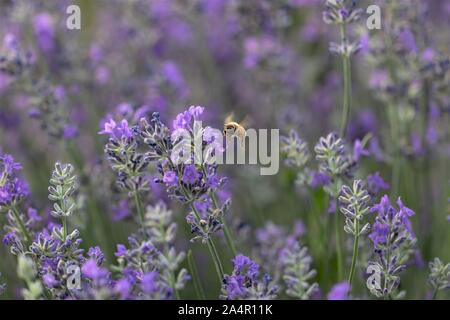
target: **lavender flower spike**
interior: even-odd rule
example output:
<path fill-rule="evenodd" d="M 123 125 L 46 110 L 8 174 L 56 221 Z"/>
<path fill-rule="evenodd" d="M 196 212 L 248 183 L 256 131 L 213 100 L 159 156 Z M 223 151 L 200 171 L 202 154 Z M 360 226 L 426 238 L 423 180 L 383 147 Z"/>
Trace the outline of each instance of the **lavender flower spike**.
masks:
<path fill-rule="evenodd" d="M 371 293 L 378 297 L 383 297 L 400 298 L 404 295 L 404 291 L 394 295 L 395 291 L 398 287 L 400 283 L 400 278 L 399 274 L 406 269 L 406 263 L 413 252 L 416 238 L 412 231 L 411 223 L 409 219 L 415 212 L 403 205 L 400 199 L 397 201 L 399 209 L 394 208 L 391 203 L 388 196 L 384 195 L 379 203 L 371 207 L 370 211 L 378 213 L 369 238 L 373 241 L 374 247 L 375 259 L 369 262 L 370 267 L 377 270 L 381 276 L 381 283 L 370 283 L 369 288 Z"/>
<path fill-rule="evenodd" d="M 279 286 L 271 284 L 272 280 L 268 274 L 264 274 L 261 279 L 260 274 L 260 266 L 248 257 L 242 255 L 238 255 L 233 260 L 234 268 L 231 275 L 225 275 L 221 298 L 232 300 L 239 299 L 267 300 L 274 299 L 277 295 Z"/>
<path fill-rule="evenodd" d="M 287 287 L 286 294 L 297 299 L 305 300 L 310 298 L 318 288 L 318 283 L 310 283 L 310 280 L 316 276 L 317 271 L 311 268 L 312 260 L 311 256 L 308 255 L 308 251 L 306 247 L 301 247 L 299 243 L 295 242 L 292 246 L 285 248 L 282 252 L 284 273 L 283 278 Z"/>
<path fill-rule="evenodd" d="M 444 290 L 450 290 L 450 263 L 444 264 L 439 258 L 435 258 L 434 260 L 429 263 L 430 273 L 429 278 L 429 282 L 433 289 L 433 294 L 432 298 L 434 299 L 439 291 Z"/>
<path fill-rule="evenodd" d="M 370 199 L 367 190 L 363 189 L 362 180 L 354 180 L 352 188 L 344 185 L 341 190 L 341 195 L 338 197 L 341 204 L 341 211 L 345 217 L 345 222 L 344 231 L 354 236 L 354 243 L 352 261 L 348 281 L 349 285 L 351 286 L 356 267 L 356 263 L 358 258 L 359 242 L 359 237 L 369 231 L 370 225 L 368 222 L 361 228 L 362 218 L 368 213 L 369 209 L 368 203 Z"/>

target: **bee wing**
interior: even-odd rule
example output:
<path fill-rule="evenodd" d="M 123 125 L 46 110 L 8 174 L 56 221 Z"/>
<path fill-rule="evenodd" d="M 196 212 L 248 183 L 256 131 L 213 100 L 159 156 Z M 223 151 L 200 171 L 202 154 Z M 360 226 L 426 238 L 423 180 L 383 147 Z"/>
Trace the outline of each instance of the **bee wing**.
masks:
<path fill-rule="evenodd" d="M 234 112 L 229 112 L 231 113 L 228 113 L 226 117 L 224 122 L 225 124 L 233 121 L 234 117 Z"/>
<path fill-rule="evenodd" d="M 250 127 L 251 123 L 251 120 L 249 116 L 247 115 L 239 124 L 246 129 Z"/>

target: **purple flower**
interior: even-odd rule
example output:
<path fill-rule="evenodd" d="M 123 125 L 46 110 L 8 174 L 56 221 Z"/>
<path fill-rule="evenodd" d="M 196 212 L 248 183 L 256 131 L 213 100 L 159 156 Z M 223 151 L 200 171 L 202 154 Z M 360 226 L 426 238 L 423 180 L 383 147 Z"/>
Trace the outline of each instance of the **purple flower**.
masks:
<path fill-rule="evenodd" d="M 369 147 L 370 154 L 378 161 L 380 161 L 384 160 L 384 155 L 380 147 L 378 138 L 376 137 L 375 137 L 371 139 Z"/>
<path fill-rule="evenodd" d="M 4 172 L 9 175 L 13 174 L 14 171 L 19 171 L 23 168 L 22 167 L 20 163 L 16 163 L 11 155 L 7 154 L 6 154 L 2 156 L 0 154 L 0 159 L 3 163 L 2 162 Z"/>
<path fill-rule="evenodd" d="M 99 246 L 97 246 L 89 248 L 88 252 L 88 256 L 93 259 L 97 262 L 97 265 L 102 265 L 102 264 L 104 260 L 104 255 L 102 251 Z"/>
<path fill-rule="evenodd" d="M 116 222 L 119 221 L 123 220 L 131 216 L 131 213 L 128 202 L 127 200 L 121 200 L 118 205 L 113 208 L 113 213 L 112 220 Z"/>
<path fill-rule="evenodd" d="M 347 300 L 351 288 L 347 281 L 339 283 L 338 283 L 333 286 L 327 296 L 328 301 L 329 300 Z"/>
<path fill-rule="evenodd" d="M 245 297 L 246 291 L 247 293 L 247 288 L 245 282 L 245 277 L 243 276 L 237 275 L 233 275 L 231 276 L 227 276 L 226 279 L 227 287 L 226 285 L 226 290 L 228 298 L 229 299 L 233 300 L 239 297 Z"/>
<path fill-rule="evenodd" d="M 126 102 L 123 102 L 116 106 L 116 108 L 117 112 L 123 117 L 129 116 L 133 114 L 134 110 L 131 104 Z"/>
<path fill-rule="evenodd" d="M 195 223 L 196 219 L 193 213 L 190 213 L 186 215 L 186 222 L 191 225 Z"/>
<path fill-rule="evenodd" d="M 66 125 L 65 127 L 64 125 L 64 130 L 63 134 L 64 138 L 69 139 L 71 139 L 77 136 L 78 134 L 78 128 L 76 126 L 70 125 Z"/>
<path fill-rule="evenodd" d="M 115 256 L 118 257 L 123 257 L 127 255 L 127 250 L 125 246 L 126 245 L 121 244 L 117 244 L 117 251 L 115 252 Z"/>
<path fill-rule="evenodd" d="M 11 155 L 4 154 L 6 155 L 0 155 L 0 207 L 5 206 L 9 206 L 14 203 L 20 200 L 29 195 L 29 190 L 28 185 L 25 181 L 16 175 L 22 168 L 20 164 L 16 163 Z"/>
<path fill-rule="evenodd" d="M 411 209 L 405 206 L 399 197 L 397 200 L 398 210 L 394 208 L 391 204 L 389 199 L 387 195 L 384 195 L 381 200 L 380 203 L 373 206 L 370 211 L 378 213 L 372 232 L 369 237 L 373 240 L 375 245 L 379 243 L 385 243 L 386 236 L 390 233 L 392 228 L 396 230 L 403 227 L 411 234 L 412 232 L 411 222 L 410 222 L 409 218 L 415 214 Z"/>
<path fill-rule="evenodd" d="M 3 244 L 9 246 L 13 245 L 16 241 L 17 238 L 15 232 L 13 231 L 6 233 L 3 238 L 2 241 Z"/>
<path fill-rule="evenodd" d="M 417 52 L 417 46 L 414 34 L 412 33 L 410 29 L 406 28 L 402 29 L 404 30 L 401 30 L 398 36 L 399 41 L 403 48 L 410 52 L 415 53 Z"/>
<path fill-rule="evenodd" d="M 312 188 L 316 188 L 320 187 L 325 186 L 331 183 L 331 178 L 328 174 L 314 170 L 310 172 L 311 181 L 310 184 Z"/>
<path fill-rule="evenodd" d="M 398 210 L 392 205 L 387 195 L 384 195 L 379 204 L 374 205 L 371 209 L 371 212 L 376 212 L 377 216 L 373 225 L 369 238 L 373 241 L 374 247 L 374 261 L 369 261 L 369 265 L 375 265 L 383 273 L 385 280 L 381 288 L 374 288 L 369 291 L 377 297 L 386 297 L 400 285 L 400 278 L 399 274 L 406 269 L 406 263 L 410 255 L 414 252 L 413 247 L 415 246 L 416 238 L 412 231 L 411 223 L 409 219 L 415 213 L 405 206 L 399 198 L 397 199 Z"/>
<path fill-rule="evenodd" d="M 251 279 L 255 279 L 259 274 L 259 265 L 249 258 L 243 255 L 238 255 L 233 259 L 234 269 L 233 273 L 240 275 L 245 275 Z"/>
<path fill-rule="evenodd" d="M 421 57 L 422 61 L 427 62 L 432 62 L 436 54 L 433 48 L 428 47 L 423 50 Z"/>
<path fill-rule="evenodd" d="M 227 299 L 257 299 L 266 300 L 275 298 L 278 291 L 278 286 L 271 284 L 272 278 L 267 274 L 265 274 L 259 279 L 259 265 L 249 258 L 242 255 L 238 255 L 233 259 L 234 269 L 232 275 L 225 275 L 223 281 L 223 297 Z"/>
<path fill-rule="evenodd" d="M 204 111 L 204 107 L 198 106 L 190 106 L 188 110 L 189 114 L 195 119 L 199 119 L 201 115 L 202 115 Z"/>
<path fill-rule="evenodd" d="M 384 217 L 387 213 L 390 208 L 390 201 L 388 196 L 386 195 L 384 195 L 381 199 L 379 204 L 375 204 L 370 210 L 371 213 L 377 212 L 379 216 L 380 216 Z"/>
<path fill-rule="evenodd" d="M 42 217 L 38 214 L 37 210 L 31 207 L 29 207 L 27 211 L 28 218 L 33 222 L 37 222 L 42 221 Z"/>
<path fill-rule="evenodd" d="M 217 153 L 222 153 L 226 150 L 225 149 L 223 145 L 223 136 L 221 132 L 221 131 L 212 128 L 208 126 L 203 131 L 203 141 L 205 141 L 210 148 L 211 151 L 213 149 L 217 156 Z"/>
<path fill-rule="evenodd" d="M 170 186 L 172 185 L 176 185 L 178 182 L 178 178 L 175 172 L 170 170 L 165 172 L 164 171 L 163 181 L 165 184 Z"/>
<path fill-rule="evenodd" d="M 186 165 L 183 172 L 183 182 L 184 182 L 188 184 L 195 184 L 201 177 L 201 175 L 197 170 L 194 164 L 188 164 L 190 165 Z"/>
<path fill-rule="evenodd" d="M 380 190 L 387 190 L 391 187 L 390 186 L 387 182 L 384 181 L 379 172 L 375 172 L 374 174 L 370 175 L 367 177 L 368 189 L 370 193 L 374 195 L 378 194 Z"/>
<path fill-rule="evenodd" d="M 373 242 L 376 247 L 379 244 L 385 244 L 389 233 L 390 231 L 389 225 L 383 224 L 379 222 L 375 222 L 372 227 L 372 231 L 369 237 Z"/>
<path fill-rule="evenodd" d="M 358 162 L 361 156 L 366 156 L 370 155 L 369 151 L 365 149 L 364 148 L 364 147 L 359 139 L 357 139 L 356 141 L 355 139 L 353 150 L 353 157 L 354 161 Z"/>
<path fill-rule="evenodd" d="M 129 127 L 128 122 L 125 118 L 118 124 L 112 119 L 111 119 L 104 124 L 104 129 L 98 133 L 100 134 L 109 135 L 111 139 L 112 138 L 116 138 L 119 139 L 124 137 L 126 138 L 130 138 L 134 135 Z"/>
<path fill-rule="evenodd" d="M 177 115 L 174 121 L 173 122 L 173 129 L 188 129 L 192 118 L 192 116 L 189 112 L 185 111 Z"/>
<path fill-rule="evenodd" d="M 47 52 L 53 50 L 55 44 L 54 41 L 54 22 L 51 15 L 47 13 L 43 13 L 36 15 L 33 19 L 33 25 L 34 31 L 37 37 L 38 43 L 41 49 Z"/>
<path fill-rule="evenodd" d="M 159 276 L 160 275 L 156 272 L 149 272 L 144 275 L 141 281 L 141 287 L 143 291 L 144 292 L 148 294 L 152 294 L 156 293 L 159 289 L 159 286 L 157 281 Z"/>
<path fill-rule="evenodd" d="M 104 278 L 109 274 L 107 270 L 98 266 L 96 260 L 91 258 L 85 262 L 81 269 L 83 275 L 95 281 Z"/>
<path fill-rule="evenodd" d="M 56 286 L 58 283 L 58 282 L 53 274 L 49 273 L 46 273 L 42 278 L 44 283 L 48 288 L 52 288 Z"/>
<path fill-rule="evenodd" d="M 128 298 L 130 294 L 130 289 L 131 291 L 132 286 L 129 281 L 125 278 L 123 278 L 116 282 L 115 286 L 114 287 L 114 291 L 120 295 L 120 299 L 122 299 L 123 300 Z"/>

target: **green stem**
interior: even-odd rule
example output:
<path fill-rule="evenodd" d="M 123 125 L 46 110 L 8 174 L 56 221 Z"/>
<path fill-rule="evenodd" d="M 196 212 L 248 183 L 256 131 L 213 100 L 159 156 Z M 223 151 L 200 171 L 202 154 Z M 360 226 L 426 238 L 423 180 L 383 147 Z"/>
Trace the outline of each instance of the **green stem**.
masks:
<path fill-rule="evenodd" d="M 30 245 L 31 237 L 26 228 L 25 225 L 22 220 L 19 213 L 15 207 L 16 206 L 11 206 L 10 208 L 12 213 L 13 213 L 15 219 L 20 230 L 20 231 L 24 237 L 24 238 L 26 245 L 27 247 L 29 243 Z"/>
<path fill-rule="evenodd" d="M 341 228 L 339 216 L 339 205 L 337 197 L 336 196 L 335 205 L 336 210 L 335 215 L 335 226 L 336 248 L 337 260 L 338 280 L 340 281 L 343 277 L 343 262 L 342 258 L 341 239 Z"/>
<path fill-rule="evenodd" d="M 175 286 L 173 286 L 176 300 L 181 300 L 180 293 L 179 295 L 179 290 L 176 289 Z"/>
<path fill-rule="evenodd" d="M 225 229 L 223 229 L 226 241 L 231 252 L 232 252 L 233 256 L 237 256 L 237 254 L 238 254 L 233 241 L 232 238 L 231 230 L 229 228 L 227 223 L 223 217 L 222 221 L 223 227 Z"/>
<path fill-rule="evenodd" d="M 220 259 L 213 241 L 211 237 L 208 237 L 207 241 L 207 245 L 215 267 L 220 283 L 222 283 L 224 276 L 223 268 Z M 201 219 L 200 215 L 195 207 L 191 202 L 191 207 L 198 221 L 202 220 Z"/>
<path fill-rule="evenodd" d="M 359 220 L 355 218 L 355 234 L 353 252 L 352 258 L 351 267 L 349 275 L 348 282 L 351 288 L 354 275 L 356 268 L 356 264 L 358 256 L 359 244 Z"/>
<path fill-rule="evenodd" d="M 223 279 L 224 277 L 224 273 L 222 265 L 220 259 L 213 241 L 211 237 L 208 237 L 207 242 L 207 246 L 213 261 L 217 274 L 218 275 L 220 284 L 222 284 Z M 195 207 L 194 203 L 190 201 L 189 204 L 195 215 L 198 223 L 200 223 L 201 217 L 199 213 Z M 180 183 L 181 188 L 187 199 L 188 197 L 188 193 L 185 189 L 182 183 Z M 172 167 L 175 167 L 169 155 L 167 158 L 170 163 Z M 179 179 L 181 182 L 181 178 L 179 174 Z"/>
<path fill-rule="evenodd" d="M 393 163 L 391 175 L 391 185 L 392 183 L 391 192 L 391 196 L 395 197 L 398 195 L 398 191 L 400 180 L 401 158 L 401 154 L 400 145 L 399 141 L 401 136 L 399 128 L 398 106 L 392 103 L 388 107 L 388 115 L 390 128 L 391 140 L 392 144 L 391 151 Z"/>
<path fill-rule="evenodd" d="M 138 190 L 135 190 L 134 195 L 134 199 L 136 207 L 136 208 L 141 226 L 144 230 L 144 213 L 142 209 L 142 206 Z"/>
<path fill-rule="evenodd" d="M 233 256 L 237 256 L 237 251 L 233 240 L 231 231 L 226 221 L 225 217 L 221 217 L 221 221 L 223 225 L 223 229 L 226 241 L 229 248 L 233 255 Z M 211 191 L 211 198 L 212 198 L 215 209 L 219 209 L 219 206 L 217 198 L 215 193 Z"/>
<path fill-rule="evenodd" d="M 223 268 L 221 264 L 220 259 L 217 253 L 214 243 L 210 237 L 207 241 L 207 245 L 211 255 L 212 256 L 216 271 L 220 281 L 220 283 L 222 283 L 224 276 Z"/>
<path fill-rule="evenodd" d="M 68 232 L 67 223 L 67 216 L 63 216 L 62 218 L 63 228 L 63 239 L 66 240 Z"/>
<path fill-rule="evenodd" d="M 431 300 L 435 300 L 437 296 L 438 290 L 437 288 L 434 288 L 433 293 Z"/>
<path fill-rule="evenodd" d="M 351 83 L 351 65 L 350 60 L 349 53 L 345 52 L 347 53 L 342 54 L 343 82 L 344 80 L 343 105 L 342 116 L 340 132 L 340 137 L 345 138 L 351 107 L 352 84 Z M 344 45 L 347 46 L 347 37 L 346 24 L 342 22 L 341 27 L 341 40 Z"/>
<path fill-rule="evenodd" d="M 194 287 L 198 299 L 200 300 L 204 300 L 206 299 L 203 288 L 201 284 L 200 278 L 199 278 L 197 270 L 194 259 L 193 258 L 192 250 L 189 250 L 187 256 L 187 260 L 189 269 L 193 279 Z"/>

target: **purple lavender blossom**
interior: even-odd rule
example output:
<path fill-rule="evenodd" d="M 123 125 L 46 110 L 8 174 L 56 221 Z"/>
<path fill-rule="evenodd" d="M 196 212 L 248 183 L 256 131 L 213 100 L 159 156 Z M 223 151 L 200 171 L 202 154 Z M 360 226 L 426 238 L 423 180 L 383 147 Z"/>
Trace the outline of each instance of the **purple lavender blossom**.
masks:
<path fill-rule="evenodd" d="M 109 121 L 105 123 L 104 128 L 103 130 L 99 132 L 99 134 L 108 135 L 112 138 L 120 139 L 121 138 L 131 138 L 133 134 L 132 133 L 130 128 L 129 128 L 127 120 L 123 120 L 118 124 L 112 119 L 109 120 Z"/>
<path fill-rule="evenodd" d="M 118 205 L 113 207 L 113 213 L 112 220 L 116 222 L 119 221 L 123 220 L 130 217 L 132 214 L 129 205 L 129 201 L 127 200 L 121 200 Z"/>
<path fill-rule="evenodd" d="M 387 190 L 391 187 L 390 186 L 387 182 L 385 182 L 378 171 L 373 174 L 367 176 L 367 182 L 368 190 L 370 194 L 374 195 L 378 194 L 381 190 Z"/>
<path fill-rule="evenodd" d="M 54 28 L 54 24 L 53 17 L 48 13 L 40 13 L 33 18 L 33 27 L 40 47 L 44 52 L 48 52 L 53 50 L 55 46 L 55 41 L 54 37 L 55 35 Z"/>
<path fill-rule="evenodd" d="M 347 281 L 339 283 L 338 283 L 333 286 L 327 296 L 328 301 L 329 300 L 346 300 L 348 299 L 348 295 L 350 292 L 351 288 Z"/>
<path fill-rule="evenodd" d="M 14 205 L 21 200 L 26 197 L 29 193 L 28 184 L 18 175 L 22 168 L 20 164 L 15 162 L 12 156 L 7 154 L 1 155 L 0 153 L 0 208 L 7 207 Z"/>
<path fill-rule="evenodd" d="M 196 165 L 186 165 L 184 169 L 183 176 L 183 181 L 188 184 L 195 184 L 201 177 L 201 175 L 197 170 L 195 166 Z"/>
<path fill-rule="evenodd" d="M 353 158 L 355 162 L 357 162 L 359 161 L 361 156 L 369 156 L 370 154 L 368 150 L 364 149 L 364 147 L 359 139 L 357 139 L 356 141 L 355 139 L 353 150 Z"/>
<path fill-rule="evenodd" d="M 404 30 L 401 30 L 398 36 L 399 37 L 399 41 L 401 44 L 408 52 L 415 53 L 417 52 L 417 46 L 414 34 L 412 33 L 410 29 L 406 28 L 402 29 Z"/>
<path fill-rule="evenodd" d="M 310 173 L 310 175 L 311 179 L 310 184 L 312 188 L 317 188 L 325 186 L 331 183 L 331 178 L 328 174 L 321 172 L 313 170 Z"/>
<path fill-rule="evenodd" d="M 400 283 L 400 273 L 406 269 L 406 263 L 413 254 L 416 238 L 412 231 L 411 223 L 409 219 L 415 213 L 403 204 L 399 197 L 397 201 L 398 210 L 392 205 L 387 195 L 384 195 L 379 204 L 374 205 L 371 209 L 371 212 L 378 213 L 369 236 L 374 245 L 375 260 L 368 263 L 380 271 L 385 280 L 381 288 L 374 287 L 370 289 L 371 293 L 378 297 L 393 296 Z M 402 295 L 401 291 L 398 295 Z"/>
<path fill-rule="evenodd" d="M 186 142 L 177 135 L 170 135 L 170 131 L 160 120 L 158 113 L 154 113 L 150 123 L 142 118 L 138 131 L 143 141 L 149 148 L 146 158 L 156 161 L 157 168 L 161 176 L 155 181 L 165 184 L 170 197 L 174 198 L 184 203 L 190 203 L 195 215 L 187 215 L 195 219 L 187 219 L 191 223 L 191 229 L 195 239 L 201 239 L 206 242 L 211 234 L 219 231 L 222 227 L 221 217 L 229 206 L 229 201 L 225 201 L 221 206 L 217 201 L 211 201 L 211 192 L 214 192 L 225 183 L 225 179 L 217 177 L 217 164 L 204 162 L 199 165 L 189 164 L 176 164 L 177 160 L 174 149 Z M 184 134 L 194 138 L 200 134 L 204 143 L 203 148 L 207 149 L 210 144 L 216 144 L 215 140 L 206 141 L 203 132 L 194 132 L 193 121 L 199 120 L 204 111 L 204 107 L 192 106 L 188 110 L 179 114 L 174 122 L 174 132 L 184 130 Z M 200 205 L 205 205 L 202 216 L 197 211 Z"/>
<path fill-rule="evenodd" d="M 242 255 L 238 255 L 233 260 L 234 268 L 231 275 L 225 275 L 223 289 L 223 298 L 232 300 L 239 299 L 261 299 L 266 300 L 273 299 L 276 295 L 278 291 L 278 286 L 271 284 L 271 277 L 267 274 L 263 275 L 261 280 L 260 277 L 259 265 L 249 258 Z"/>

